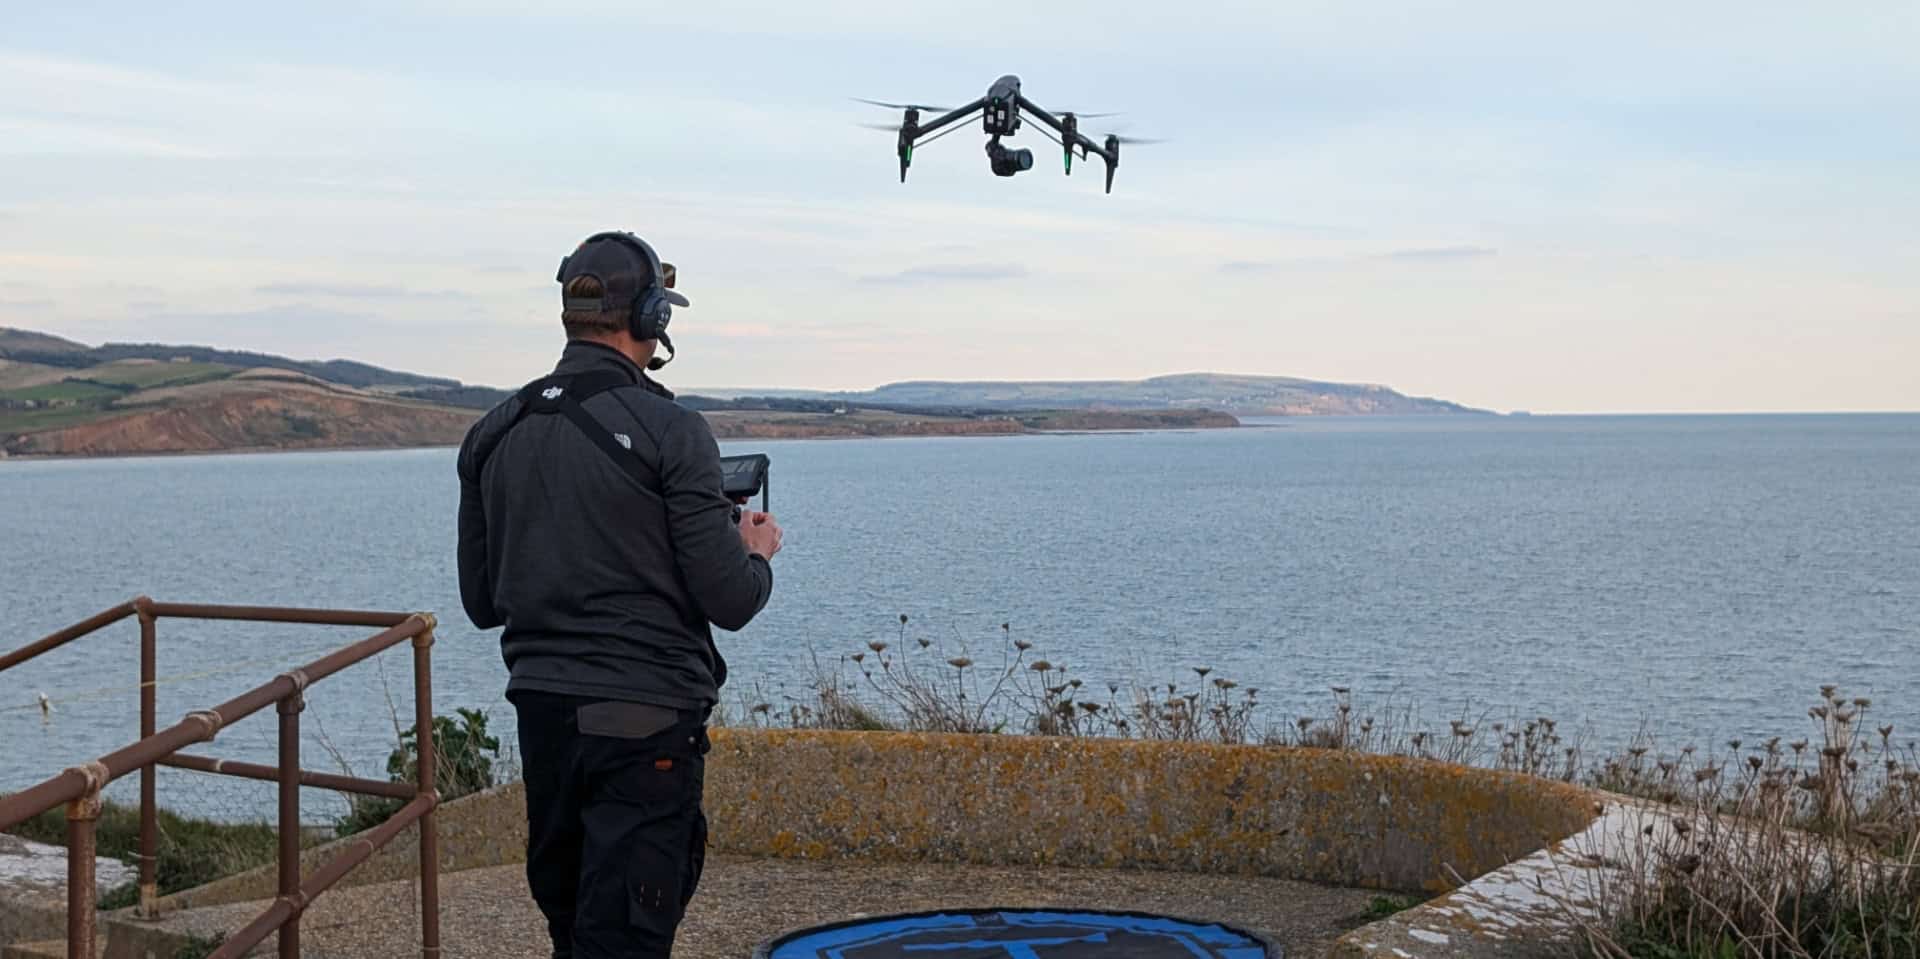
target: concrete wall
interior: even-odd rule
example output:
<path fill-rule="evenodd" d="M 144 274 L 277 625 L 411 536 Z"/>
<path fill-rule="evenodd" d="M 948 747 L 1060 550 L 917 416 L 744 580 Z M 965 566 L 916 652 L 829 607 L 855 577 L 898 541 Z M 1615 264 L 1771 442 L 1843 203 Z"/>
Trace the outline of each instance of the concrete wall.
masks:
<path fill-rule="evenodd" d="M 816 858 L 922 859 L 987 863 L 1139 868 L 1268 875 L 1382 889 L 1440 890 L 1503 865 L 1583 827 L 1596 813 L 1589 793 L 1560 784 L 1430 762 L 1315 750 L 1093 739 L 776 731 L 716 736 L 709 774 L 709 809 L 717 846 L 725 851 Z"/>
<path fill-rule="evenodd" d="M 1433 762 L 1313 750 L 1091 739 L 716 729 L 708 769 L 707 805 L 715 850 L 746 855 L 1141 868 L 1268 875 L 1391 890 L 1442 890 L 1502 866 L 1583 828 L 1597 815 L 1592 793 L 1562 784 Z M 525 844 L 524 795 L 515 785 L 449 803 L 439 813 L 443 868 L 456 869 L 521 861 Z M 270 867 L 171 897 L 170 906 L 200 905 L 270 897 L 274 873 Z M 346 881 L 360 883 L 412 876 L 417 855 L 411 830 Z M 309 852 L 308 868 L 330 856 L 330 846 Z"/>

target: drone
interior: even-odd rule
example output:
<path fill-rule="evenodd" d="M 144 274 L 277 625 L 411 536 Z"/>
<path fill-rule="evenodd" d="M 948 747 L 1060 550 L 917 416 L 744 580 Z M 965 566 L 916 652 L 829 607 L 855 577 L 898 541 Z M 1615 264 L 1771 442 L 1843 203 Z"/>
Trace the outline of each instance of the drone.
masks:
<path fill-rule="evenodd" d="M 1040 132 L 1063 148 L 1065 175 L 1071 175 L 1076 150 L 1083 161 L 1095 155 L 1105 162 L 1105 191 L 1110 194 L 1122 143 L 1144 144 L 1161 141 L 1108 135 L 1099 144 L 1079 131 L 1079 121 L 1116 114 L 1063 112 L 1057 116 L 1023 96 L 1020 77 L 1007 74 L 991 84 L 985 96 L 957 109 L 854 98 L 860 102 L 905 111 L 899 126 L 864 124 L 872 128 L 896 132 L 900 179 L 904 183 L 917 145 L 928 143 L 961 128 L 957 125 L 979 112 L 987 139 L 986 150 L 993 174 L 1009 178 L 1034 166 L 1032 150 L 1008 148 L 1000 138 L 1013 136 L 1021 129 L 1023 112 L 1044 127 Z M 922 124 L 922 112 L 941 113 L 935 118 Z"/>

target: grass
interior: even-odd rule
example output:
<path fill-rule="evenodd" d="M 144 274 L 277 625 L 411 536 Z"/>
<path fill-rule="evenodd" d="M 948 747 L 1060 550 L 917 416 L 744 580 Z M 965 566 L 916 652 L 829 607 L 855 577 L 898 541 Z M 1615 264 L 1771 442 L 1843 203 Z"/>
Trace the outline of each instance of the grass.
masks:
<path fill-rule="evenodd" d="M 235 372 L 234 368 L 221 364 L 194 362 L 156 362 L 148 363 L 118 362 L 94 367 L 83 372 L 81 379 L 98 383 L 143 389 L 186 385 L 226 378 Z"/>
<path fill-rule="evenodd" d="M 1396 895 L 1377 895 L 1372 897 L 1361 916 L 1369 922 L 1381 920 L 1421 904 L 1423 900 L 1415 897 Z"/>
<path fill-rule="evenodd" d="M 225 943 L 225 935 L 204 936 L 196 935 L 189 937 L 187 942 L 178 947 L 170 959 L 207 959 Z"/>
<path fill-rule="evenodd" d="M 277 860 L 276 827 L 265 823 L 228 824 L 188 817 L 163 809 L 158 812 L 157 884 L 161 895 L 195 887 L 232 874 Z M 97 854 L 134 865 L 138 853 L 139 813 L 137 806 L 105 802 L 96 826 Z M 20 824 L 10 831 L 17 836 L 46 844 L 64 846 L 66 841 L 65 810 L 56 808 Z M 114 890 L 102 903 L 103 909 L 133 904 L 135 894 L 129 886 Z"/>
<path fill-rule="evenodd" d="M 104 403 L 123 396 L 132 390 L 81 379 L 68 379 L 54 382 L 0 392 L 0 401 L 36 402 L 54 404 L 81 404 Z"/>
<path fill-rule="evenodd" d="M 15 434 L 74 425 L 99 419 L 113 412 L 90 406 L 60 406 L 36 409 L 8 409 L 0 406 L 0 437 Z"/>

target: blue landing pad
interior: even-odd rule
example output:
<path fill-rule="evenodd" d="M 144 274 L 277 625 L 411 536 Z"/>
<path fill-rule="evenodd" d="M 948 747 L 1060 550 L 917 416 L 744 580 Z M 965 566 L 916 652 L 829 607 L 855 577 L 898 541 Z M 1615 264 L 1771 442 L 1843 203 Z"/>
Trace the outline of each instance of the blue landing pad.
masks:
<path fill-rule="evenodd" d="M 1283 950 L 1258 936 L 1222 925 L 1141 914 L 1074 910 L 960 910 L 863 919 L 789 933 L 759 948 L 754 959 L 1281 959 Z"/>

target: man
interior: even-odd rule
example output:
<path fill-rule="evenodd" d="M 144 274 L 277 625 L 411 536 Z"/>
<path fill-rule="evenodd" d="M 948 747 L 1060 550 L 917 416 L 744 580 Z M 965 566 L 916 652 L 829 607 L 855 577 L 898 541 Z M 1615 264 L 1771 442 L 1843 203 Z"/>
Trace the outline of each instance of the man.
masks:
<path fill-rule="evenodd" d="M 560 266 L 566 346 L 554 372 L 493 409 L 470 430 L 460 451 L 459 575 L 464 607 L 477 628 L 504 627 L 500 643 L 510 674 L 508 696 L 518 714 L 529 823 L 527 874 L 533 896 L 547 919 L 556 959 L 666 956 L 703 864 L 706 824 L 701 808 L 706 720 L 726 675 L 710 626 L 741 630 L 767 602 L 782 531 L 769 514 L 737 511 L 722 492 L 718 447 L 703 417 L 678 405 L 645 371 L 665 365 L 656 357 L 673 307 L 690 304 L 671 288 L 675 272 L 632 234 L 608 233 L 586 239 Z"/>

